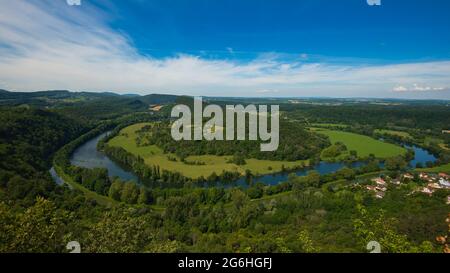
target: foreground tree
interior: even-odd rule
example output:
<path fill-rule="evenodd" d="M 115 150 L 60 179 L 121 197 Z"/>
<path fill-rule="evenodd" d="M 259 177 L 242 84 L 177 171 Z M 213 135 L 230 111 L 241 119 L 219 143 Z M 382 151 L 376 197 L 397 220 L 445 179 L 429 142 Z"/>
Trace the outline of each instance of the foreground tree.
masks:
<path fill-rule="evenodd" d="M 361 205 L 357 205 L 358 213 L 358 217 L 354 221 L 354 232 L 363 249 L 369 242 L 374 241 L 378 242 L 381 246 L 381 251 L 384 253 L 426 253 L 433 252 L 433 246 L 431 242 L 425 241 L 418 245 L 412 244 L 408 239 L 406 235 L 398 234 L 394 227 L 396 219 L 386 217 L 383 210 L 379 210 L 376 214 L 371 214 Z"/>
<path fill-rule="evenodd" d="M 57 210 L 53 203 L 38 196 L 35 204 L 22 213 L 16 214 L 4 204 L 0 204 L 0 221 L 2 224 L 0 230 L 1 236 L 0 252 L 35 253 L 45 253 L 64 252 L 66 241 L 65 239 L 67 222 L 71 219 L 71 215 L 65 211 Z"/>

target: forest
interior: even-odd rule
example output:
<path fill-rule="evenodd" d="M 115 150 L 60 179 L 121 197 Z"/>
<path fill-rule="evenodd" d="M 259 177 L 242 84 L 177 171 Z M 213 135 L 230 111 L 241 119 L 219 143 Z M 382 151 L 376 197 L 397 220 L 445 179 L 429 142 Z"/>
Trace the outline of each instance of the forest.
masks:
<path fill-rule="evenodd" d="M 245 158 L 250 158 L 274 160 L 283 160 L 292 161 L 306 159 L 319 155 L 321 150 L 330 144 L 324 137 L 311 134 L 303 127 L 291 122 L 280 121 L 280 143 L 278 149 L 273 152 L 260 152 L 260 141 L 249 141 L 251 140 L 241 141 L 237 140 L 231 141 L 175 141 L 171 135 L 169 123 L 159 123 L 142 128 L 138 133 L 142 142 L 151 145 L 156 145 L 162 148 L 164 152 L 177 154 L 182 159 L 190 155 L 203 155 L 207 154 L 214 155 L 236 155 Z"/>
<path fill-rule="evenodd" d="M 312 170 L 305 176 L 289 175 L 285 182 L 274 185 L 266 185 L 248 173 L 248 187 L 202 186 L 178 174 L 143 164 L 141 159 L 120 149 L 103 146 L 114 159 L 128 162 L 135 172 L 148 179 L 139 184 L 110 177 L 105 169 L 87 169 L 70 165 L 70 156 L 77 147 L 89 139 L 107 130 L 116 130 L 137 122 L 161 120 L 166 123 L 167 112 L 149 114 L 146 107 L 123 107 L 123 103 L 99 104 L 103 98 L 84 99 L 67 105 L 58 99 L 35 102 L 35 98 L 15 98 L 11 94 L 0 110 L 0 252 L 65 252 L 68 241 L 79 241 L 83 252 L 149 252 L 162 253 L 185 252 L 279 253 L 302 252 L 366 252 L 366 242 L 373 240 L 380 242 L 384 252 L 443 252 L 443 247 L 435 238 L 449 233 L 447 219 L 449 208 L 445 201 L 449 191 L 439 190 L 430 196 L 418 192 L 411 194 L 411 188 L 421 183 L 418 179 L 397 187 L 391 186 L 381 201 L 363 189 L 372 173 L 395 177 L 407 169 L 404 156 L 384 162 L 387 168 L 381 170 L 377 158 L 369 157 L 367 165 L 357 168 L 346 167 L 332 174 L 322 175 Z M 411 142 L 434 150 L 439 159 L 435 166 L 449 163 L 448 151 L 441 144 L 448 143 L 448 137 L 440 132 L 449 122 L 449 109 L 434 105 L 405 105 L 400 112 L 388 106 L 383 113 L 382 106 L 341 107 L 295 107 L 287 104 L 284 110 L 290 121 L 283 126 L 287 136 L 280 144 L 280 153 L 272 155 L 274 159 L 291 159 L 316 157 L 323 153 L 329 158 L 347 150 L 343 143 L 331 143 L 325 138 L 314 138 L 312 133 L 305 129 L 305 123 L 337 123 L 349 125 L 345 130 L 372 136 L 380 132 L 374 129 L 398 130 L 402 128 L 412 136 Z M 181 155 L 211 153 L 237 154 L 258 156 L 257 149 L 246 142 L 213 147 L 199 143 L 192 145 L 177 143 L 173 152 Z M 147 141 L 153 141 L 165 149 L 171 149 L 165 130 L 153 127 L 142 130 L 143 135 L 151 134 Z M 55 184 L 48 171 L 53 166 L 59 168 L 71 182 L 81 186 L 77 188 Z M 147 104 L 172 103 L 174 98 L 154 96 L 150 98 L 130 98 Z M 224 173 L 204 179 L 205 183 L 221 180 L 235 180 L 236 174 Z M 299 135 L 305 138 L 306 142 L 298 142 Z M 430 135 L 439 140 L 428 141 Z"/>

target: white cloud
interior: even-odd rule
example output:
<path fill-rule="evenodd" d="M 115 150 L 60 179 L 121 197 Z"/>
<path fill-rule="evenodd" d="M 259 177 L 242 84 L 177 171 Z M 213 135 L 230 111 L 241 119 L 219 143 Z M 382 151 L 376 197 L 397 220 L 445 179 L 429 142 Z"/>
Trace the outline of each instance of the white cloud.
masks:
<path fill-rule="evenodd" d="M 393 88 L 393 91 L 398 92 L 405 92 L 409 90 L 405 87 L 403 86 L 402 86 L 397 86 Z"/>
<path fill-rule="evenodd" d="M 0 11 L 0 82 L 9 89 L 18 90 L 35 90 L 62 89 L 96 91 L 113 91 L 121 93 L 139 93 L 143 94 L 155 92 L 180 94 L 234 96 L 257 96 L 262 93 L 279 96 L 293 96 L 386 97 L 416 88 L 439 88 L 450 85 L 450 61 L 399 64 L 391 65 L 358 65 L 317 62 L 305 62 L 310 57 L 306 54 L 301 54 L 287 61 L 276 53 L 262 54 L 253 60 L 244 62 L 238 60 L 204 59 L 198 56 L 181 54 L 174 57 L 158 59 L 140 54 L 128 37 L 108 26 L 110 18 L 87 2 L 77 8 L 69 6 L 63 1 L 48 0 L 34 1 L 14 1 L 0 0 L 2 7 Z M 447 92 L 440 92 L 439 98 L 448 97 Z M 418 82 L 427 84 L 414 86 Z M 235 52 L 229 47 L 228 52 Z"/>
<path fill-rule="evenodd" d="M 449 89 L 450 88 L 440 87 L 434 87 L 426 85 L 422 85 L 415 83 L 412 86 L 408 87 L 400 85 L 393 88 L 393 91 L 396 92 L 425 92 L 427 91 L 431 92 L 436 91 L 448 91 Z"/>
<path fill-rule="evenodd" d="M 301 59 L 305 60 L 309 58 L 309 55 L 305 53 L 302 53 L 300 56 Z"/>
<path fill-rule="evenodd" d="M 275 89 L 260 89 L 262 90 L 257 90 L 256 93 L 265 94 L 270 94 L 279 93 L 279 90 Z"/>

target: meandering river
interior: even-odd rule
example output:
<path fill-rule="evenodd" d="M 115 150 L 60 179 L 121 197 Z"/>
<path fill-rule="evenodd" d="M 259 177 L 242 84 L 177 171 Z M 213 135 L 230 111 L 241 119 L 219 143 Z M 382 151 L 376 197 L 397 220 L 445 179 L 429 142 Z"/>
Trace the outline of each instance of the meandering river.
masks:
<path fill-rule="evenodd" d="M 83 144 L 75 150 L 71 158 L 71 163 L 77 166 L 89 168 L 106 168 L 111 177 L 118 177 L 126 181 L 132 181 L 139 182 L 139 178 L 131 172 L 124 169 L 101 152 L 97 150 L 97 145 L 100 140 L 108 134 L 108 132 L 100 135 Z M 308 171 L 315 170 L 323 175 L 333 173 L 346 166 L 346 164 L 341 162 L 320 162 L 312 168 L 305 170 L 300 170 L 295 172 L 297 175 L 302 176 L 306 175 Z M 410 166 L 415 167 L 417 163 L 421 163 L 424 165 L 429 161 L 436 162 L 436 157 L 427 151 L 417 146 L 410 146 L 404 145 L 405 148 L 413 149 L 415 153 L 415 158 L 410 161 Z M 275 173 L 254 178 L 254 181 L 262 182 L 269 185 L 274 185 L 286 181 L 289 173 Z M 247 186 L 246 178 L 241 178 L 232 185 L 243 186 Z M 52 167 L 51 173 L 57 183 L 59 184 L 63 181 L 57 175 Z M 352 167 L 360 167 L 364 165 L 364 162 L 356 162 L 349 165 Z"/>

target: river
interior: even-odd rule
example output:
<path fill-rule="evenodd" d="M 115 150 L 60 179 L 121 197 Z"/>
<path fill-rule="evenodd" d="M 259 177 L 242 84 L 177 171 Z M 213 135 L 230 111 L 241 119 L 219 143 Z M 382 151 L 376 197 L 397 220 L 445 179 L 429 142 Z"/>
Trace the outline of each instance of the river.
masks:
<path fill-rule="evenodd" d="M 114 162 L 101 152 L 97 150 L 97 143 L 109 133 L 104 133 L 87 142 L 76 149 L 71 158 L 71 163 L 77 166 L 89 168 L 106 168 L 111 177 L 118 177 L 125 181 L 132 181 L 139 182 L 139 178 L 131 172 L 126 170 Z M 298 176 L 302 176 L 306 175 L 308 171 L 314 170 L 318 171 L 321 175 L 333 173 L 346 166 L 346 164 L 341 162 L 322 162 L 307 170 L 300 170 L 295 172 Z M 427 151 L 417 146 L 410 146 L 404 145 L 405 148 L 413 149 L 415 153 L 415 158 L 410 162 L 410 166 L 415 167 L 417 163 L 421 163 L 424 165 L 429 161 L 435 162 L 436 157 Z M 264 175 L 253 179 L 255 181 L 262 182 L 268 185 L 274 185 L 286 181 L 289 173 L 280 173 Z M 247 186 L 246 178 L 241 178 L 232 185 L 243 186 Z M 62 180 L 56 174 L 53 169 L 52 175 L 57 183 L 61 183 Z M 364 162 L 355 162 L 350 165 L 350 167 L 360 167 L 364 165 Z"/>
<path fill-rule="evenodd" d="M 108 170 L 109 176 L 114 177 L 118 177 L 125 181 L 130 181 L 130 180 L 138 182 L 139 180 L 137 176 L 131 172 L 127 171 L 116 163 L 111 160 L 108 156 L 101 152 L 97 150 L 97 143 L 110 132 L 106 132 L 90 140 L 76 149 L 72 155 L 70 160 L 72 165 L 88 168 L 105 168 Z"/>

